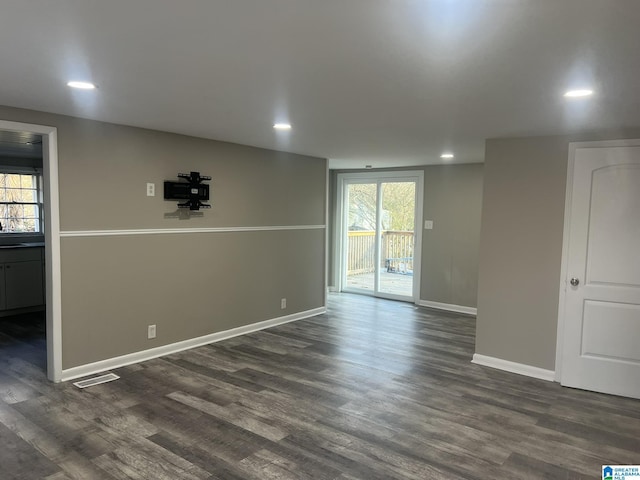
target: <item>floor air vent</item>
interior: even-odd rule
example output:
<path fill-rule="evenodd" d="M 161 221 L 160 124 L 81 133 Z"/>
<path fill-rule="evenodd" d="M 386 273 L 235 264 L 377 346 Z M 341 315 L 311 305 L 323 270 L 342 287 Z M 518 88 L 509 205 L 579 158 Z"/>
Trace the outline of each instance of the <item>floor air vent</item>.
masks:
<path fill-rule="evenodd" d="M 77 387 L 82 389 L 104 383 L 116 380 L 120 378 L 119 376 L 112 373 L 107 374 L 88 379 L 72 383 Z"/>

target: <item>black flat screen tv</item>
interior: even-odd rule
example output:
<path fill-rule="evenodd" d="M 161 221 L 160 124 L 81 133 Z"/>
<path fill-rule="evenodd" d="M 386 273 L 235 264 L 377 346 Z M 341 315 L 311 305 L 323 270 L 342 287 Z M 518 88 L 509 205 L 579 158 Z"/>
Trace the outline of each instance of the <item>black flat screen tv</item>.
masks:
<path fill-rule="evenodd" d="M 201 184 L 195 185 L 183 182 L 164 181 L 164 199 L 169 200 L 186 200 L 209 201 L 209 193 L 210 189 L 208 184 Z"/>

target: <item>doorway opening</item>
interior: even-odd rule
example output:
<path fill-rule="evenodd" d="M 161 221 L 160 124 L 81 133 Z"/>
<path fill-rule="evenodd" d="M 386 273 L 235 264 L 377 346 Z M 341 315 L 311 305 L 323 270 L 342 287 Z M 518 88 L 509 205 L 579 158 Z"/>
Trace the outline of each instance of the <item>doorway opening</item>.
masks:
<path fill-rule="evenodd" d="M 0 165 L 3 169 L 0 181 L 0 221 L 3 229 L 0 238 L 0 321 L 5 330 L 1 337 L 10 354 L 14 354 L 40 368 L 45 368 L 49 379 L 56 382 L 60 381 L 62 372 L 61 344 L 60 254 L 57 150 L 57 129 L 52 127 L 0 120 Z"/>
<path fill-rule="evenodd" d="M 422 216 L 422 192 L 423 176 L 421 171 L 399 172 L 370 172 L 338 175 L 338 207 L 339 217 L 336 243 L 339 247 L 338 263 L 339 281 L 339 291 L 366 294 L 384 298 L 415 302 L 419 297 L 421 232 L 419 226 Z"/>

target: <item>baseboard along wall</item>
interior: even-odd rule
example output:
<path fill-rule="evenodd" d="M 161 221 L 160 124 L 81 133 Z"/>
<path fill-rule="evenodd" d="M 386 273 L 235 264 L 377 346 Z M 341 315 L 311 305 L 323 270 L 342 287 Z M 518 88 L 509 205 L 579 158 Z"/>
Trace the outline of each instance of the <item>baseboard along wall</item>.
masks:
<path fill-rule="evenodd" d="M 326 313 L 326 306 L 316 308 L 239 327 L 203 336 L 145 350 L 103 360 L 63 370 L 61 380 L 66 381 L 99 373 L 163 356 L 189 349 L 213 343 L 241 335 Z"/>
<path fill-rule="evenodd" d="M 444 303 L 425 300 L 420 300 L 415 304 L 429 308 L 440 310 L 474 316 L 478 315 L 477 314 L 477 308 L 465 306 Z"/>
<path fill-rule="evenodd" d="M 505 371 L 548 381 L 555 381 L 555 371 L 509 361 L 479 354 L 474 354 L 473 356 L 472 363 Z"/>

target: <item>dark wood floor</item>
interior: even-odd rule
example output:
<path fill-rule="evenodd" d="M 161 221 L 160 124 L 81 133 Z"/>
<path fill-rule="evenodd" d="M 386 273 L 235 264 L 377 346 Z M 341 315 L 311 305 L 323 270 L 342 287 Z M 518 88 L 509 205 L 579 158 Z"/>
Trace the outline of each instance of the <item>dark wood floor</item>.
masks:
<path fill-rule="evenodd" d="M 640 401 L 563 388 L 554 384 L 470 364 L 474 348 L 475 319 L 438 314 L 407 304 L 351 295 L 331 295 L 327 314 L 116 370 L 121 380 L 79 391 L 71 383 L 54 385 L 45 379 L 43 332 L 30 339 L 25 329 L 10 325 L 0 337 L 0 479 L 115 479 L 328 479 L 559 479 L 600 478 L 601 464 L 640 464 Z"/>

